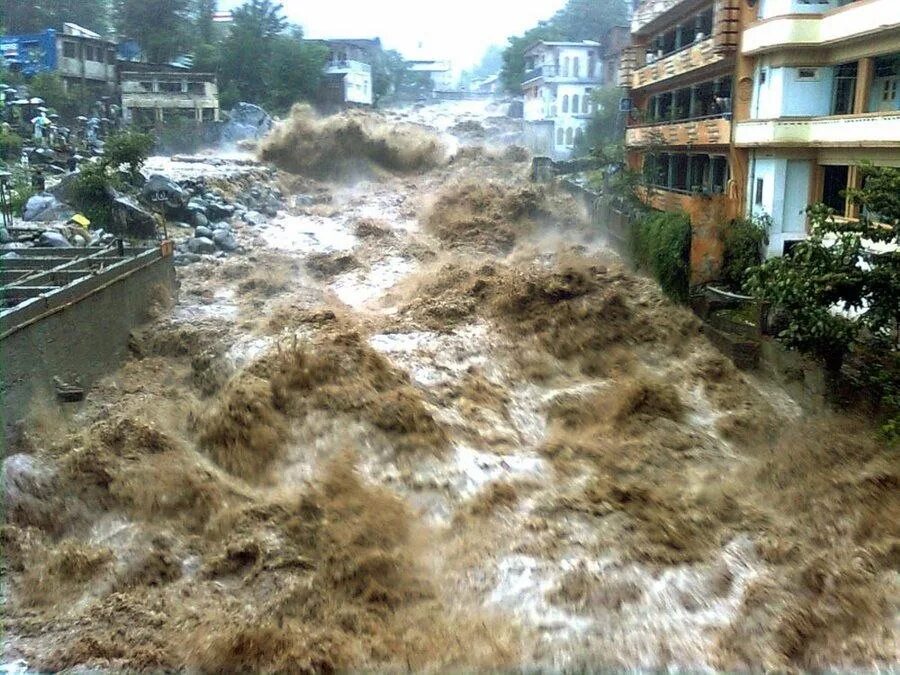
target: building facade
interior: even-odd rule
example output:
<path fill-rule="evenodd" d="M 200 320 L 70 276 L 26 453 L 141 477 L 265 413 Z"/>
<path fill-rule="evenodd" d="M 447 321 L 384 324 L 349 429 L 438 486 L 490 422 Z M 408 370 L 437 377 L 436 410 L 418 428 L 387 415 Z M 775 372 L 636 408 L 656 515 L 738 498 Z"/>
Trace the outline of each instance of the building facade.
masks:
<path fill-rule="evenodd" d="M 7 66 L 29 77 L 42 73 L 54 73 L 60 76 L 67 90 L 76 87 L 81 87 L 101 95 L 114 94 L 117 82 L 117 63 L 116 42 L 102 37 L 98 34 L 71 23 L 64 23 L 62 32 L 50 29 L 37 34 L 25 35 L 8 35 L 0 37 L 0 51 Z"/>
<path fill-rule="evenodd" d="M 120 75 L 121 94 L 123 119 L 128 123 L 143 125 L 152 125 L 180 120 L 202 122 L 214 122 L 220 119 L 219 97 L 217 79 L 214 74 L 190 72 L 156 65 L 128 63 L 129 70 L 123 70 Z"/>
<path fill-rule="evenodd" d="M 767 256 L 780 255 L 808 234 L 807 206 L 823 201 L 844 219 L 857 217 L 844 191 L 860 185 L 860 162 L 900 166 L 900 1 L 888 0 L 647 0 L 636 9 L 632 26 L 632 44 L 623 64 L 633 109 L 626 135 L 629 165 L 644 174 L 646 202 L 657 209 L 685 211 L 692 219 L 692 282 L 702 283 L 716 278 L 722 254 L 719 232 L 733 217 L 765 216 L 770 226 Z"/>
<path fill-rule="evenodd" d="M 524 128 L 526 143 L 533 152 L 557 158 L 568 158 L 580 140 L 593 113 L 593 91 L 603 84 L 603 64 L 599 42 L 538 42 L 525 52 L 526 71 L 522 85 L 524 96 Z"/>
<path fill-rule="evenodd" d="M 735 102 L 735 76 L 739 68 L 738 46 L 741 28 L 752 12 L 746 0 L 649 0 L 637 8 L 632 20 L 632 41 L 623 80 L 629 85 L 632 110 L 626 135 L 629 166 L 643 173 L 647 203 L 658 209 L 683 211 L 690 216 L 692 227 L 691 269 L 693 283 L 707 282 L 717 276 L 722 253 L 718 227 L 741 214 L 746 176 L 746 153 L 732 145 L 732 128 L 738 111 Z"/>
<path fill-rule="evenodd" d="M 381 50 L 380 40 L 333 39 L 317 41 L 329 48 L 328 60 L 325 66 L 323 81 L 320 93 L 320 103 L 330 108 L 337 107 L 371 106 L 374 102 L 374 86 L 372 74 L 372 65 L 375 52 Z"/>
<path fill-rule="evenodd" d="M 900 166 L 900 3 L 896 0 L 760 0 L 756 19 L 744 30 L 740 53 L 748 62 L 748 71 L 738 85 L 749 98 L 749 112 L 734 128 L 734 144 L 749 153 L 746 213 L 771 217 L 768 255 L 780 255 L 807 234 L 806 206 L 822 201 L 835 211 L 836 217 L 852 219 L 858 216 L 843 192 L 849 188 L 860 187 L 859 163 L 867 160 L 877 165 Z"/>

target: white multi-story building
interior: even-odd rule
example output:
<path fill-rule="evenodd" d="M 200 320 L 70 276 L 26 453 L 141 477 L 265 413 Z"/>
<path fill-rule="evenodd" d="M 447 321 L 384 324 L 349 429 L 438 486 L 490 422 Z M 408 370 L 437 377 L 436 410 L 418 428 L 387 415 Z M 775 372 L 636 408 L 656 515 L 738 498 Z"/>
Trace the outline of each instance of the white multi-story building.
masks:
<path fill-rule="evenodd" d="M 773 221 L 768 254 L 778 255 L 807 234 L 806 205 L 821 201 L 835 210 L 837 217 L 856 218 L 855 205 L 845 197 L 845 189 L 861 186 L 860 162 L 869 161 L 879 165 L 900 166 L 900 0 L 759 0 L 757 21 L 744 28 L 741 44 L 741 57 L 751 59 L 745 80 L 738 82 L 738 91 L 749 97 L 749 114 L 734 126 L 734 144 L 748 150 L 747 213 L 770 215 Z"/>
<path fill-rule="evenodd" d="M 381 43 L 379 39 L 334 39 L 313 41 L 329 47 L 329 56 L 324 69 L 321 97 L 321 102 L 330 107 L 371 106 L 374 101 L 374 87 L 371 64 L 375 54 L 381 50 Z"/>
<path fill-rule="evenodd" d="M 558 158 L 568 157 L 582 136 L 593 111 L 593 91 L 602 84 L 603 67 L 599 42 L 584 41 L 580 42 L 538 42 L 525 52 L 526 71 L 522 86 L 524 93 L 524 122 L 526 142 L 534 152 Z"/>

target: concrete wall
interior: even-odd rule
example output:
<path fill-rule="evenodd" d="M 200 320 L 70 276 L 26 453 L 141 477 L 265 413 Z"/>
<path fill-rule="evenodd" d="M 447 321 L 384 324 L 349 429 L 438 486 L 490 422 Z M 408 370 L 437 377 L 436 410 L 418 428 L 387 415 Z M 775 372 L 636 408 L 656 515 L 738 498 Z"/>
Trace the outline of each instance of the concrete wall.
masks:
<path fill-rule="evenodd" d="M 764 59 L 755 76 L 754 96 L 751 111 L 751 119 L 771 119 L 783 117 L 814 116 L 822 116 L 830 114 L 834 79 L 834 69 L 830 67 L 811 67 L 816 73 L 815 79 L 809 80 L 799 78 L 801 68 L 769 67 Z M 766 71 L 766 84 L 760 84 L 762 69 Z"/>
<path fill-rule="evenodd" d="M 769 215 L 773 222 L 769 234 L 767 257 L 778 256 L 782 254 L 785 242 L 806 238 L 806 219 L 805 210 L 809 203 L 810 183 L 812 179 L 812 161 L 779 157 L 757 157 L 756 161 L 751 163 L 748 187 L 748 191 L 751 215 L 758 216 Z M 757 181 L 762 181 L 761 201 L 757 204 Z"/>
<path fill-rule="evenodd" d="M 108 285 L 21 325 L 7 330 L 0 338 L 0 360 L 3 364 L 0 381 L 4 433 L 8 436 L 16 422 L 28 414 L 33 404 L 55 405 L 54 376 L 68 381 L 77 375 L 84 387 L 88 387 L 115 369 L 126 357 L 130 332 L 148 318 L 148 308 L 159 287 L 174 295 L 176 283 L 172 257 L 156 257 L 148 264 L 112 281 Z"/>
<path fill-rule="evenodd" d="M 759 18 L 764 19 L 782 15 L 795 14 L 817 14 L 825 12 L 838 7 L 838 0 L 817 0 L 814 2 L 805 3 L 798 0 L 760 0 L 759 9 Z"/>
<path fill-rule="evenodd" d="M 354 71 L 350 71 L 345 74 L 344 79 L 344 100 L 348 103 L 354 103 L 364 105 L 373 105 L 373 97 L 372 76 L 370 72 Z"/>

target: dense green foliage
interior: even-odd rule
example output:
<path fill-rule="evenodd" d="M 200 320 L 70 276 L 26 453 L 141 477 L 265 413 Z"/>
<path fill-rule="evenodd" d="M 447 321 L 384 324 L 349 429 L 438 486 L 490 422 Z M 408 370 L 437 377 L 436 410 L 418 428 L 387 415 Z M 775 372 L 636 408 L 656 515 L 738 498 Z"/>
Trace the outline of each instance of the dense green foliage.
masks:
<path fill-rule="evenodd" d="M 36 193 L 32 186 L 29 173 L 23 168 L 17 165 L 10 167 L 12 175 L 10 186 L 11 199 L 10 203 L 13 214 L 18 217 L 22 217 L 27 201 Z"/>
<path fill-rule="evenodd" d="M 810 207 L 811 232 L 808 239 L 795 245 L 789 255 L 771 260 L 751 271 L 746 285 L 749 292 L 768 302 L 786 317 L 785 326 L 778 336 L 787 346 L 818 357 L 832 373 L 838 372 L 849 355 L 865 362 L 859 371 L 873 395 L 880 397 L 893 422 L 895 433 L 900 419 L 900 385 L 898 381 L 898 336 L 900 332 L 900 187 L 900 169 L 864 165 L 861 169 L 865 186 L 861 189 L 848 191 L 848 196 L 860 208 L 861 218 L 855 222 L 836 221 L 831 210 L 821 204 Z"/>
<path fill-rule="evenodd" d="M 592 152 L 613 161 L 622 161 L 624 157 L 624 119 L 619 110 L 619 103 L 625 93 L 620 87 L 601 87 L 594 91 L 592 98 L 594 111 L 581 139 L 576 145 L 576 155 L 586 155 Z"/>
<path fill-rule="evenodd" d="M 150 62 L 157 63 L 167 63 L 190 48 L 194 38 L 189 0 L 116 0 L 116 27 L 120 34 L 138 41 Z"/>
<path fill-rule="evenodd" d="M 689 291 L 690 269 L 691 227 L 689 217 L 684 213 L 652 211 L 636 222 L 634 230 L 634 260 L 638 267 L 652 274 L 667 295 L 679 301 L 686 301 Z"/>
<path fill-rule="evenodd" d="M 770 217 L 752 219 L 744 218 L 736 219 L 723 226 L 720 231 L 720 236 L 723 246 L 723 261 L 721 273 L 721 281 L 732 290 L 740 291 L 746 279 L 748 270 L 761 264 L 764 246 L 768 243 L 768 233 L 771 222 Z"/>
<path fill-rule="evenodd" d="M 77 174 L 70 187 L 70 201 L 71 205 L 85 215 L 93 223 L 107 223 L 111 221 L 111 206 L 110 191 L 118 185 L 117 179 L 109 173 L 105 165 L 97 163 L 83 166 Z"/>
<path fill-rule="evenodd" d="M 153 149 L 154 143 L 153 137 L 148 134 L 130 130 L 123 130 L 113 134 L 105 141 L 103 161 L 104 166 L 114 169 L 126 164 L 131 175 L 137 175 Z"/>
<path fill-rule="evenodd" d="M 509 38 L 509 44 L 503 55 L 503 67 L 501 78 L 506 90 L 515 94 L 521 93 L 521 84 L 525 71 L 525 51 L 536 42 L 543 40 L 601 40 L 605 33 L 613 26 L 627 24 L 626 0 L 568 0 L 565 6 L 550 19 L 539 24 L 522 35 Z"/>
<path fill-rule="evenodd" d="M 32 33 L 41 31 L 47 28 L 61 29 L 64 22 L 72 22 L 100 33 L 107 33 L 110 27 L 110 6 L 107 0 L 0 0 L 0 14 L 4 31 L 11 33 Z"/>
<path fill-rule="evenodd" d="M 23 145 L 23 141 L 22 137 L 12 131 L 8 132 L 0 131 L 0 159 L 11 161 L 17 160 L 21 153 Z"/>

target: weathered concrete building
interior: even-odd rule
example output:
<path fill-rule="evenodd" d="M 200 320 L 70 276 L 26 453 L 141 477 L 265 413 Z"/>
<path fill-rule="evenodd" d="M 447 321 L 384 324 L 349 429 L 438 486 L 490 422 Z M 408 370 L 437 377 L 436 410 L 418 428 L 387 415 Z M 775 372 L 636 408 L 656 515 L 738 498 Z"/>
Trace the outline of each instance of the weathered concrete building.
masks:
<path fill-rule="evenodd" d="M 603 83 L 603 63 L 600 58 L 600 43 L 593 41 L 576 42 L 538 42 L 525 51 L 526 71 L 522 85 L 524 96 L 524 129 L 526 144 L 536 153 L 558 158 L 567 158 L 582 135 L 593 112 L 592 92 Z"/>
<path fill-rule="evenodd" d="M 825 202 L 841 218 L 853 219 L 859 215 L 843 193 L 847 188 L 860 187 L 859 163 L 867 160 L 880 165 L 900 166 L 900 3 L 896 0 L 761 0 L 754 20 L 743 31 L 740 56 L 746 63 L 737 85 L 749 108 L 734 125 L 734 144 L 749 154 L 745 212 L 772 217 L 768 255 L 780 255 L 795 241 L 807 236 L 806 206 L 812 202 Z"/>
<path fill-rule="evenodd" d="M 738 63 L 738 45 L 742 27 L 751 17 L 750 5 L 743 0 L 649 0 L 638 7 L 632 21 L 632 42 L 625 79 L 631 90 L 632 113 L 626 133 L 629 166 L 643 172 L 646 199 L 655 209 L 683 211 L 690 216 L 693 231 L 691 256 L 692 282 L 701 283 L 716 277 L 722 257 L 718 226 L 741 214 L 746 176 L 746 152 L 732 146 L 732 126 L 737 110 L 734 101 L 734 84 Z"/>
<path fill-rule="evenodd" d="M 372 65 L 376 53 L 382 50 L 380 39 L 333 39 L 312 41 L 328 47 L 329 57 L 324 69 L 324 75 L 319 101 L 328 107 L 372 106 L 374 102 L 374 85 L 372 73 Z"/>
<path fill-rule="evenodd" d="M 860 161 L 900 167 L 900 2 L 890 0 L 646 0 L 634 14 L 627 78 L 634 110 L 626 136 L 629 164 L 644 172 L 647 202 L 658 209 L 686 211 L 693 225 L 692 279 L 697 284 L 714 278 L 721 260 L 720 230 L 734 217 L 766 215 L 771 219 L 767 255 L 780 255 L 808 234 L 807 205 L 822 201 L 834 209 L 839 217 L 851 219 L 857 216 L 843 191 L 860 185 Z"/>
<path fill-rule="evenodd" d="M 65 22 L 62 32 L 50 29 L 37 34 L 21 35 L 7 35 L 0 37 L 0 51 L 6 66 L 29 77 L 41 73 L 53 73 L 60 76 L 66 88 L 82 87 L 101 95 L 113 94 L 117 81 L 116 54 L 116 42 L 75 24 Z"/>
<path fill-rule="evenodd" d="M 131 123 L 148 125 L 181 119 L 199 122 L 210 122 L 219 121 L 220 114 L 217 78 L 214 74 L 192 72 L 153 64 L 123 63 L 124 70 L 120 73 L 121 96 L 124 121 Z"/>

